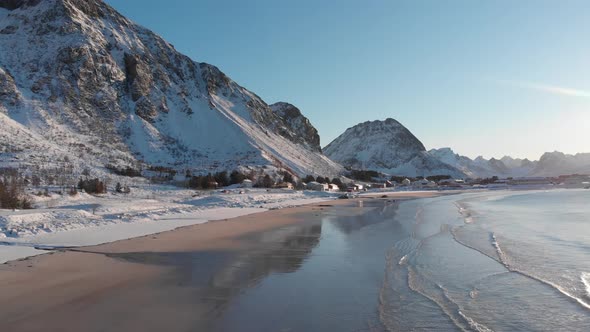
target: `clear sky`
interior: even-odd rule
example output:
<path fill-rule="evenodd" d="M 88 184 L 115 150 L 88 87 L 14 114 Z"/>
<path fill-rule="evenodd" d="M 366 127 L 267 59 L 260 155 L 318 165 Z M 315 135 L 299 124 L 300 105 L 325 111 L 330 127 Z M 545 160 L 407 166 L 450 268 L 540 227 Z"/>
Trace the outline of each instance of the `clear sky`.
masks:
<path fill-rule="evenodd" d="M 469 156 L 499 157 L 506 155 L 536 159 L 545 151 L 590 152 L 590 0 L 451 0 L 447 1 L 397 0 L 297 0 L 198 0 L 105 0 L 123 14 L 160 35 L 196 61 L 214 64 L 237 82 L 259 95 L 268 103 L 286 101 L 298 106 L 318 129 L 323 147 L 349 127 L 368 120 L 395 118 L 413 132 L 428 148 L 451 147 L 457 152 Z"/>

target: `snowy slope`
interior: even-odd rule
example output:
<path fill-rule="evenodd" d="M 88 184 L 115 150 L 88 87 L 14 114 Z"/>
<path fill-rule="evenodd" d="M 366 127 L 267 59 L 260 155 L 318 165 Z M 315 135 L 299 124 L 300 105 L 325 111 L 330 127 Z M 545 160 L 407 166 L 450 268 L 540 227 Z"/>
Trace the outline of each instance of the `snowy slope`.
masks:
<path fill-rule="evenodd" d="M 255 94 L 240 86 L 212 65 L 196 62 L 176 51 L 174 47 L 150 31 L 130 21 L 99 0 L 32 0 L 14 1 L 0 0 L 0 122 L 9 123 L 14 134 L 1 136 L 0 147 L 25 161 L 33 154 L 49 162 L 65 156 L 86 167 L 99 168 L 106 164 L 122 165 L 151 164 L 203 172 L 234 169 L 239 166 L 272 166 L 303 174 L 335 176 L 341 172 L 341 166 L 326 158 L 313 144 L 315 137 L 308 136 L 303 139 L 292 139 L 303 130 L 312 133 L 315 129 L 302 115 L 285 121 L 282 113 L 274 110 Z"/>
<path fill-rule="evenodd" d="M 422 143 L 406 128 L 394 119 L 387 119 L 383 121 L 368 121 L 349 128 L 332 142 L 324 148 L 324 153 L 333 160 L 353 169 L 363 169 L 379 171 L 387 174 L 408 176 L 450 175 L 456 177 L 464 177 L 463 173 L 456 168 L 444 163 L 430 155 L 425 149 Z"/>

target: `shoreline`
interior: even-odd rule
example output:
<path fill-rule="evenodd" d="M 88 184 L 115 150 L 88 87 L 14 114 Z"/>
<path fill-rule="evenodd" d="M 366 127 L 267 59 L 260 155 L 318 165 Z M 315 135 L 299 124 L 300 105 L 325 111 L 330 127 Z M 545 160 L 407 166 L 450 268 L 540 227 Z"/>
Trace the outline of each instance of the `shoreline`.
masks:
<path fill-rule="evenodd" d="M 261 245 L 255 238 L 287 229 L 291 226 L 321 223 L 322 213 L 337 207 L 339 212 L 345 209 L 347 216 L 368 211 L 358 202 L 380 198 L 365 196 L 354 199 L 335 200 L 296 207 L 272 210 L 240 217 L 184 227 L 151 235 L 80 248 L 55 251 L 0 265 L 0 282 L 5 288 L 0 294 L 0 318 L 11 331 L 30 330 L 45 330 L 48 326 L 58 327 L 63 331 L 87 330 L 87 322 L 103 318 L 112 310 L 126 312 L 131 308 L 135 308 L 130 319 L 137 320 L 147 319 L 156 313 L 162 316 L 151 328 L 160 330 L 180 319 L 185 319 L 172 310 L 178 303 L 168 303 L 164 306 L 153 299 L 163 297 L 169 299 L 168 295 L 161 294 L 158 285 L 175 271 L 173 267 L 155 264 L 149 260 L 168 255 L 192 255 L 200 253 L 217 253 L 220 257 L 214 255 L 210 264 L 221 264 L 224 255 L 231 252 L 235 254 L 251 251 Z M 388 194 L 383 200 L 402 200 L 440 196 L 436 191 L 410 195 L 406 193 Z M 69 315 L 79 308 L 85 308 L 84 313 L 73 319 Z M 125 259 L 137 255 L 146 256 L 147 261 Z M 184 294 L 177 294 L 178 302 L 187 301 Z M 155 308 L 141 308 L 145 301 Z M 119 302 L 120 294 L 125 294 L 124 301 Z M 33 293 L 36 301 L 29 300 Z M 199 278 L 199 272 L 194 277 Z"/>
<path fill-rule="evenodd" d="M 131 220 L 106 220 L 102 224 L 53 232 L 42 232 L 38 234 L 21 237 L 0 237 L 0 264 L 45 254 L 53 248 L 73 248 L 95 246 L 121 241 L 149 236 L 187 227 L 275 210 L 322 203 L 337 200 L 337 195 L 312 193 L 254 192 L 245 197 L 241 196 L 234 197 L 225 195 L 215 196 L 203 195 L 198 198 L 216 197 L 213 199 L 256 199 L 255 201 L 239 202 L 237 207 L 223 206 L 191 206 L 192 200 L 174 202 L 174 207 L 169 211 L 154 213 L 166 205 L 165 200 L 156 202 L 156 206 L 145 208 L 142 204 L 140 216 L 136 216 L 133 211 L 141 201 L 129 200 L 125 202 L 129 207 L 111 206 L 109 202 L 113 198 L 107 198 L 101 207 L 111 215 L 115 212 L 120 216 L 130 215 Z M 396 192 L 363 193 L 360 197 L 378 197 L 382 195 L 412 197 L 445 194 L 435 191 Z M 38 216 L 42 217 L 48 213 L 47 209 L 35 209 L 37 210 L 16 211 L 13 216 Z M 78 212 L 82 210 L 73 210 L 67 205 L 50 210 L 50 214 L 62 210 Z M 83 204 L 83 208 L 88 208 L 91 204 Z M 177 211 L 181 205 L 186 207 Z M 104 218 L 99 213 L 98 218 Z M 44 224 L 53 222 L 48 220 Z"/>
<path fill-rule="evenodd" d="M 342 206 L 366 199 L 377 199 L 386 194 L 386 199 L 403 200 L 434 197 L 445 195 L 444 192 L 410 192 L 382 193 L 365 195 L 352 199 L 328 199 L 317 202 L 277 209 L 266 210 L 232 218 L 218 219 L 199 224 L 183 226 L 174 229 L 132 238 L 119 240 L 90 246 L 82 246 L 80 252 L 88 251 L 100 253 L 140 252 L 155 248 L 160 252 L 173 251 L 225 249 L 235 248 L 235 243 L 229 243 L 230 240 L 249 234 L 261 232 L 299 222 L 297 216 L 314 211 L 314 208 L 320 209 L 335 206 Z M 187 239 L 190 243 L 179 241 L 178 237 L 184 238 L 181 232 L 195 232 L 193 237 Z M 199 243 L 194 243 L 195 238 L 203 241 Z"/>

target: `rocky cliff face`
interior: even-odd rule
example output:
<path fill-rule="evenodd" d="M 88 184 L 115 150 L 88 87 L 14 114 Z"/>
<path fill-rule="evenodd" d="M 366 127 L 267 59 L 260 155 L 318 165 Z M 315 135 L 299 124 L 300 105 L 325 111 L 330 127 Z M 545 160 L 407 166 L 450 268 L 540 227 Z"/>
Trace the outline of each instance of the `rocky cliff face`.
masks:
<path fill-rule="evenodd" d="M 324 149 L 325 154 L 333 160 L 353 169 L 363 169 L 374 170 L 394 175 L 413 176 L 448 175 L 459 177 L 464 177 L 463 173 L 457 169 L 434 158 L 426 151 L 424 145 L 406 128 L 394 119 L 387 119 L 383 121 L 368 121 L 349 128 Z"/>
<path fill-rule="evenodd" d="M 196 62 L 176 51 L 173 46 L 152 32 L 130 21 L 100 0 L 0 0 L 0 114 L 5 113 L 6 120 L 29 134 L 42 136 L 46 141 L 71 146 L 64 153 L 79 155 L 92 154 L 93 164 L 140 162 L 177 167 L 194 168 L 207 171 L 252 165 L 256 166 L 273 165 L 290 169 L 299 174 L 337 175 L 342 168 L 320 154 L 318 133 L 304 116 L 294 114 L 295 106 L 275 111 L 255 94 L 242 87 L 214 66 Z"/>
<path fill-rule="evenodd" d="M 280 135 L 295 143 L 304 145 L 313 151 L 322 152 L 320 144 L 320 137 L 315 127 L 310 123 L 309 119 L 302 115 L 299 109 L 293 105 L 283 102 L 278 102 L 270 106 L 281 121 L 277 124 L 277 130 Z"/>

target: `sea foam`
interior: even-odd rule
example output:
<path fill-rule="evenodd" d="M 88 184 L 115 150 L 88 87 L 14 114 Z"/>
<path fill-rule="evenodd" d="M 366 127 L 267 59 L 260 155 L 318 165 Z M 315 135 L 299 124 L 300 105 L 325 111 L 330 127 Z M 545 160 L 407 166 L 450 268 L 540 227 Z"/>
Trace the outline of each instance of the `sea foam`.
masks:
<path fill-rule="evenodd" d="M 586 272 L 583 272 L 580 277 L 583 284 L 584 284 L 586 293 L 586 297 L 590 297 L 590 273 Z"/>

